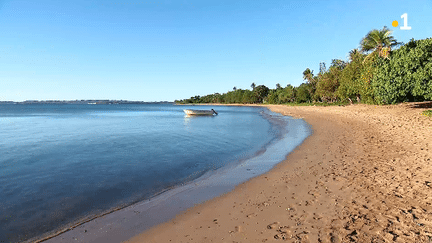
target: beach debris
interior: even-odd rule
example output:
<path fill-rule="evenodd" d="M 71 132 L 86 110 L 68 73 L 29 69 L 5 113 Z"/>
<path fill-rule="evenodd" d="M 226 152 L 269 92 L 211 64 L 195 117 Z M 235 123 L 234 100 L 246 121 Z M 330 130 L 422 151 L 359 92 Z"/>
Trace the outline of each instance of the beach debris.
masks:
<path fill-rule="evenodd" d="M 276 226 L 280 223 L 278 222 L 274 222 L 268 225 L 267 226 L 268 229 L 272 229 L 276 228 Z"/>
<path fill-rule="evenodd" d="M 281 234 L 277 234 L 273 237 L 276 239 L 281 239 L 285 240 L 285 236 Z"/>
<path fill-rule="evenodd" d="M 330 238 L 330 242 L 333 243 L 340 243 L 341 241 L 340 239 L 336 234 L 330 233 L 331 237 Z"/>

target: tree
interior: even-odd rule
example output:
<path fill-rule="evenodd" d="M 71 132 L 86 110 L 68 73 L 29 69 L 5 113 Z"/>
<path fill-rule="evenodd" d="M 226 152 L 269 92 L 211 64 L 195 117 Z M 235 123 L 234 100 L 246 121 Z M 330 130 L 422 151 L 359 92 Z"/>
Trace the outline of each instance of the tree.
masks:
<path fill-rule="evenodd" d="M 354 61 L 355 58 L 358 57 L 359 53 L 360 53 L 358 49 L 354 49 L 350 51 L 349 54 L 349 60 L 350 62 Z"/>
<path fill-rule="evenodd" d="M 344 69 L 347 65 L 348 64 L 344 61 L 339 59 L 332 59 L 332 62 L 330 68 L 335 67 L 340 70 Z"/>
<path fill-rule="evenodd" d="M 336 101 L 337 97 L 336 90 L 338 89 L 339 85 L 339 81 L 343 68 L 341 68 L 341 66 L 340 62 L 335 62 L 335 65 L 332 65 L 329 69 L 329 70 L 324 73 L 320 73 L 320 79 L 318 83 L 317 84 L 316 92 L 316 96 L 324 102 L 332 102 Z"/>
<path fill-rule="evenodd" d="M 278 82 L 276 85 L 276 89 L 281 89 L 282 88 L 280 84 Z"/>
<path fill-rule="evenodd" d="M 278 97 L 279 90 L 275 89 L 271 90 L 270 90 L 268 95 L 267 96 L 266 101 L 264 103 L 274 104 L 278 104 L 280 103 Z"/>
<path fill-rule="evenodd" d="M 284 103 L 293 102 L 295 98 L 295 94 L 294 87 L 290 85 L 287 85 L 287 87 L 279 90 L 278 97 L 279 103 Z"/>
<path fill-rule="evenodd" d="M 252 90 L 254 90 L 256 86 L 257 85 L 253 82 L 251 85 Z"/>
<path fill-rule="evenodd" d="M 236 91 L 237 89 L 238 88 L 234 86 L 233 89 L 233 91 Z"/>
<path fill-rule="evenodd" d="M 285 103 L 292 102 L 294 101 L 295 97 L 294 87 L 291 85 L 286 85 L 288 86 L 284 88 L 274 89 L 270 90 L 267 96 L 264 100 L 264 103 L 275 104 L 281 104 Z"/>
<path fill-rule="evenodd" d="M 325 62 L 320 62 L 319 67 L 320 65 L 320 69 L 319 74 L 322 74 L 326 72 L 327 71 Z"/>
<path fill-rule="evenodd" d="M 269 88 L 263 85 L 258 85 L 260 86 L 255 87 L 254 91 L 255 103 L 262 103 L 263 99 L 267 96 L 269 92 Z"/>
<path fill-rule="evenodd" d="M 295 89 L 296 97 L 296 102 L 299 103 L 306 102 L 310 102 L 311 98 L 310 96 L 309 89 L 310 84 L 306 83 L 302 83 L 300 86 Z"/>
<path fill-rule="evenodd" d="M 319 76 L 314 76 L 312 71 L 308 68 L 303 72 L 303 79 L 307 81 L 308 86 L 309 97 L 311 98 L 315 96 L 315 93 L 318 81 L 319 81 Z M 324 66 L 325 68 L 325 63 Z M 320 65 L 321 67 L 321 64 Z"/>
<path fill-rule="evenodd" d="M 338 97 L 341 101 L 349 100 L 352 104 L 352 100 L 355 99 L 360 100 L 360 94 L 364 94 L 363 89 L 366 85 L 362 77 L 363 63 L 364 55 L 360 53 L 357 49 L 353 49 L 355 50 L 350 51 L 349 56 L 350 61 L 342 71 L 339 81 L 340 85 L 336 93 Z"/>
<path fill-rule="evenodd" d="M 249 90 L 244 90 L 243 94 L 242 95 L 242 103 L 254 103 L 253 100 L 253 92 Z"/>
<path fill-rule="evenodd" d="M 310 83 L 314 82 L 313 81 L 313 76 L 314 78 L 313 71 L 311 71 L 308 67 L 303 73 L 303 79 L 309 82 Z"/>
<path fill-rule="evenodd" d="M 390 31 L 385 25 L 382 30 L 379 30 L 375 29 L 369 32 L 368 33 L 361 41 L 360 46 L 361 44 L 361 50 L 364 54 L 365 53 L 372 51 L 373 52 L 377 52 L 379 56 L 384 57 L 388 57 L 392 47 L 399 45 L 400 43 L 397 42 L 395 38 L 391 35 L 392 31 Z"/>

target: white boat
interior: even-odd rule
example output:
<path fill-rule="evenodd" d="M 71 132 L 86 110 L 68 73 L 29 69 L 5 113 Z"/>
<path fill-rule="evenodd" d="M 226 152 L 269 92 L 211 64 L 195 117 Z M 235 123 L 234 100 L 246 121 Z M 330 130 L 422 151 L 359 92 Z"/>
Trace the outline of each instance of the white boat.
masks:
<path fill-rule="evenodd" d="M 182 110 L 188 115 L 215 115 L 213 114 L 218 115 L 218 113 L 212 109 L 210 110 L 198 110 L 184 109 L 186 110 Z"/>

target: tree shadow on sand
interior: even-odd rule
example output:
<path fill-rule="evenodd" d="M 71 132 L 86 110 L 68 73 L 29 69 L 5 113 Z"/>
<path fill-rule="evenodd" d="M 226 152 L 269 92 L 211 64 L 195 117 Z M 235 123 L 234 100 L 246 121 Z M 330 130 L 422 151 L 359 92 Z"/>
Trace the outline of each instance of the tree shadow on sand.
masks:
<path fill-rule="evenodd" d="M 432 101 L 426 101 L 422 102 L 417 102 L 413 104 L 410 104 L 409 107 L 412 108 L 432 108 Z"/>

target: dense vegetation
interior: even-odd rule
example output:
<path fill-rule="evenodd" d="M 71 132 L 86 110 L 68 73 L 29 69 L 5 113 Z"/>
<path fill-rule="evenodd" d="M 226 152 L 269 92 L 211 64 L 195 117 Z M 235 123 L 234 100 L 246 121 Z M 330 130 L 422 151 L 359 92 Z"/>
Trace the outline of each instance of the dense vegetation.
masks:
<path fill-rule="evenodd" d="M 396 103 L 406 101 L 415 101 L 432 100 L 432 38 L 422 40 L 412 40 L 393 53 L 391 59 L 378 59 L 378 65 L 377 74 L 374 80 L 375 99 L 377 103 Z"/>
<path fill-rule="evenodd" d="M 262 103 L 266 104 L 315 103 L 353 102 L 375 104 L 392 104 L 407 101 L 419 101 L 432 100 L 432 38 L 417 40 L 412 39 L 409 43 L 401 46 L 393 37 L 390 30 L 385 27 L 381 30 L 371 30 L 360 42 L 360 50 L 356 49 L 349 51 L 349 61 L 333 59 L 328 69 L 325 63 L 320 63 L 320 69 L 318 74 L 314 75 L 313 71 L 308 68 L 303 72 L 304 83 L 296 87 L 289 85 L 283 87 L 278 83 L 274 89 L 252 83 L 251 90 L 238 89 L 234 87 L 232 91 L 222 94 L 217 93 L 204 96 L 197 96 L 182 100 L 176 100 L 177 103 L 236 103 L 253 104 Z M 400 45 L 399 49 L 391 50 Z"/>

